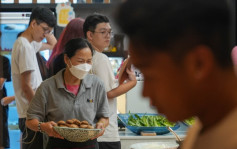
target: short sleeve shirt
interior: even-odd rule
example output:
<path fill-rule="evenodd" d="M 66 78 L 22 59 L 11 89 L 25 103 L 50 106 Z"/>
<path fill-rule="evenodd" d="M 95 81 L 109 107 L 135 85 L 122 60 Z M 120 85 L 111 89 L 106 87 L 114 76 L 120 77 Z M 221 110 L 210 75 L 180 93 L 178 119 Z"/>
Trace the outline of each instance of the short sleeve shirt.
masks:
<path fill-rule="evenodd" d="M 117 87 L 117 85 L 118 85 L 114 75 L 112 67 L 109 59 L 105 54 L 95 51 L 92 61 L 93 61 L 92 69 L 92 73 L 99 77 L 103 82 L 105 84 L 106 92 L 107 92 Z M 106 130 L 103 136 L 99 137 L 97 140 L 100 142 L 115 142 L 120 140 L 118 132 L 117 115 L 117 99 L 115 98 L 113 99 L 109 99 L 110 116 L 109 119 L 109 125 L 110 126 L 106 127 Z"/>
<path fill-rule="evenodd" d="M 19 118 L 24 118 L 26 117 L 26 113 L 29 105 L 28 101 L 24 95 L 21 86 L 21 74 L 27 71 L 31 71 L 31 81 L 30 79 L 31 86 L 33 90 L 36 90 L 42 81 L 42 79 L 39 68 L 37 59 L 36 54 L 39 50 L 42 45 L 41 41 L 40 43 L 34 41 L 30 43 L 27 39 L 23 37 L 20 37 L 15 41 L 12 52 L 11 63 L 12 67 L 11 68 L 13 84 L 16 100 L 17 109 Z"/>
<path fill-rule="evenodd" d="M 33 99 L 27 112 L 27 119 L 37 119 L 40 121 L 52 121 L 57 122 L 61 120 L 67 121 L 66 120 L 75 118 L 81 120 L 79 121 L 85 120 L 89 122 L 89 123 L 93 125 L 102 117 L 109 117 L 109 109 L 108 102 L 104 86 L 102 82 L 96 76 L 88 74 L 81 82 L 79 91 L 77 95 L 75 95 L 66 89 L 64 83 L 63 77 L 63 73 L 65 69 L 64 69 L 60 71 L 55 75 L 44 81 L 37 90 L 35 95 Z"/>

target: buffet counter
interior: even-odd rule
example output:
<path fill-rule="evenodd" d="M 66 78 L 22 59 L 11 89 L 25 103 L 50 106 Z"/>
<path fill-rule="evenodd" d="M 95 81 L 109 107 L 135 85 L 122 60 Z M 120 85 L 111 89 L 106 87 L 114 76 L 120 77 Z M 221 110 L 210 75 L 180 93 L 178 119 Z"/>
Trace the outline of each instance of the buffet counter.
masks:
<path fill-rule="evenodd" d="M 148 136 L 144 136 L 138 135 L 125 128 L 125 131 L 119 131 L 120 138 L 121 142 L 121 149 L 130 149 L 129 147 L 133 144 L 137 143 L 148 142 L 175 142 L 176 140 L 175 136 L 171 133 L 163 134 L 164 135 Z M 180 138 L 182 139 L 186 136 L 186 132 L 188 127 L 180 123 L 180 127 L 176 130 L 175 131 Z"/>

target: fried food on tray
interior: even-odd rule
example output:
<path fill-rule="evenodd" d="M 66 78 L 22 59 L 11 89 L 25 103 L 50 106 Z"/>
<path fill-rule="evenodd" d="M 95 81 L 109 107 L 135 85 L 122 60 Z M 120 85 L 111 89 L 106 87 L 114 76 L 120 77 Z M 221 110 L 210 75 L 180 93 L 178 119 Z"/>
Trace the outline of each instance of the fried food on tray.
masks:
<path fill-rule="evenodd" d="M 57 124 L 59 127 L 63 127 L 78 128 L 83 128 L 94 129 L 94 127 L 88 123 L 89 122 L 84 120 L 82 121 L 81 121 L 77 119 L 69 119 L 71 120 L 67 120 L 66 122 L 62 120 L 58 121 Z"/>

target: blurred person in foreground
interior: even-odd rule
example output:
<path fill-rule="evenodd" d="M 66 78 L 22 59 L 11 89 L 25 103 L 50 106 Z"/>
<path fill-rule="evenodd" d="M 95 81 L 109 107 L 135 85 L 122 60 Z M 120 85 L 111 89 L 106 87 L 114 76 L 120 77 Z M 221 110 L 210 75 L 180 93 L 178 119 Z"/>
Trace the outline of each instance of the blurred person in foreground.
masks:
<path fill-rule="evenodd" d="M 53 29 L 56 24 L 56 20 L 54 15 L 50 9 L 43 7 L 37 7 L 32 10 L 30 18 L 29 25 L 25 31 L 21 33 L 15 42 L 13 47 L 11 61 L 11 68 L 13 84 L 17 109 L 19 120 L 18 124 L 22 134 L 22 140 L 21 138 L 22 148 L 25 149 L 31 148 L 38 149 L 43 149 L 43 136 L 39 133 L 37 134 L 29 129 L 27 129 L 25 125 L 26 117 L 27 110 L 37 88 L 41 84 L 42 80 L 36 55 L 37 52 L 48 49 L 52 50 L 57 41 L 52 33 Z M 46 37 L 47 43 L 42 43 L 42 40 Z"/>
<path fill-rule="evenodd" d="M 60 36 L 57 43 L 54 48 L 52 53 L 47 63 L 47 65 L 49 72 L 49 76 L 53 76 L 54 75 L 63 68 L 66 68 L 66 66 L 64 62 L 64 53 L 63 53 L 65 48 L 64 48 L 66 43 L 70 40 L 76 38 L 84 38 L 83 28 L 84 20 L 85 19 L 80 18 L 77 18 L 73 19 L 69 22 L 60 35 Z"/>
<path fill-rule="evenodd" d="M 236 73 L 237 75 L 237 46 L 235 46 L 232 50 L 231 54 L 234 67 Z"/>
<path fill-rule="evenodd" d="M 144 76 L 143 96 L 151 98 L 151 103 L 157 107 L 158 112 L 164 114 L 171 121 L 175 122 L 184 120 L 193 116 L 197 117 L 196 123 L 189 130 L 186 138 L 181 146 L 182 149 L 237 149 L 237 79 L 235 75 L 231 58 L 231 50 L 233 46 L 231 36 L 232 32 L 231 27 L 232 23 L 230 9 L 226 0 L 152 0 L 126 0 L 119 8 L 116 16 L 117 22 L 122 29 L 130 37 L 129 49 L 132 63 L 141 70 Z"/>
<path fill-rule="evenodd" d="M 99 77 L 105 85 L 105 87 L 109 104 L 110 111 L 109 118 L 110 120 L 109 125 L 106 129 L 104 135 L 98 138 L 99 146 L 102 149 L 120 149 L 121 145 L 119 136 L 118 132 L 117 113 L 117 101 L 116 97 L 117 97 L 125 93 L 131 89 L 136 85 L 136 78 L 134 72 L 129 69 L 124 70 L 128 75 L 126 82 L 122 82 L 122 83 L 118 85 L 114 75 L 110 61 L 108 57 L 102 52 L 109 46 L 112 35 L 112 29 L 110 25 L 109 20 L 106 16 L 101 14 L 95 13 L 86 17 L 83 28 L 84 34 L 87 39 L 92 45 L 95 50 L 95 53 L 92 60 L 93 61 L 92 68 L 92 73 Z"/>
<path fill-rule="evenodd" d="M 109 122 L 109 107 L 103 82 L 94 75 L 88 74 L 90 70 L 92 62 L 93 49 L 88 41 L 82 38 L 71 39 L 65 46 L 64 61 L 67 67 L 60 71 L 54 76 L 42 82 L 39 88 L 38 88 L 27 112 L 27 118 L 26 125 L 35 132 L 44 132 L 50 137 L 47 145 L 47 149 L 98 149 L 97 139 L 94 138 L 85 142 L 71 142 L 62 138 L 60 135 L 55 132 L 53 128 L 59 120 L 66 121 L 70 119 L 77 119 L 81 121 L 86 120 L 96 128 L 102 130 L 98 136 L 102 135 Z"/>

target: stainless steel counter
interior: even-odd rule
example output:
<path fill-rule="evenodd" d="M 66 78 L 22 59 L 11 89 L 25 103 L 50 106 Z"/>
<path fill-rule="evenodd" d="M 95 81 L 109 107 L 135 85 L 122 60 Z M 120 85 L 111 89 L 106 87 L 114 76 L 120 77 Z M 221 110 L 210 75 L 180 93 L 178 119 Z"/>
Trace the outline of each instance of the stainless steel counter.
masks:
<path fill-rule="evenodd" d="M 129 147 L 133 144 L 137 143 L 146 142 L 175 142 L 176 140 L 175 136 L 171 133 L 163 134 L 164 135 L 148 136 L 144 136 L 138 135 L 134 133 L 127 129 L 124 130 L 126 131 L 119 131 L 120 138 L 121 142 L 121 145 L 122 149 L 130 149 Z M 181 123 L 180 122 L 180 127 L 176 130 L 175 131 L 180 138 L 182 139 L 186 136 L 186 132 L 188 127 L 187 127 Z"/>

